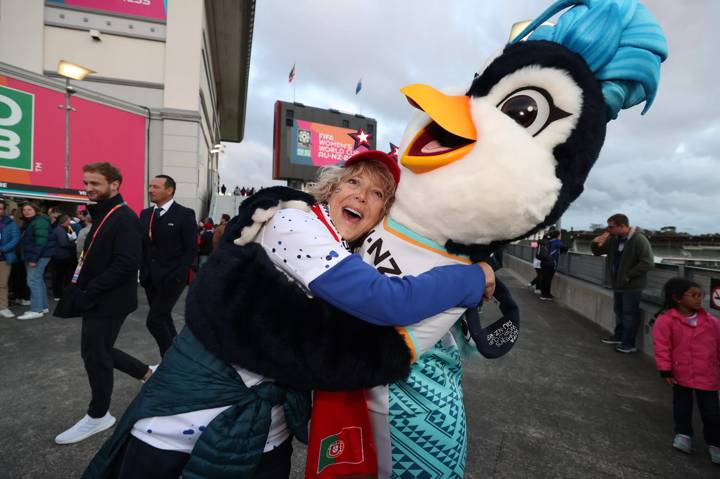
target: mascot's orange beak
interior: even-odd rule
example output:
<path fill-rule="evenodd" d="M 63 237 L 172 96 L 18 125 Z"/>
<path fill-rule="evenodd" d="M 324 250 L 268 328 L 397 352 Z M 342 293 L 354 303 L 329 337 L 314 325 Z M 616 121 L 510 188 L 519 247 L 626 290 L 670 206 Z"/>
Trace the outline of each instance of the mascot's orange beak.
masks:
<path fill-rule="evenodd" d="M 448 96 L 429 86 L 415 83 L 400 90 L 412 105 L 428 114 L 432 121 L 425 127 L 418 132 L 406 149 L 401 159 L 401 164 L 417 174 L 429 172 L 464 157 L 472 148 L 477 138 L 476 130 L 470 112 L 470 98 L 466 96 Z"/>

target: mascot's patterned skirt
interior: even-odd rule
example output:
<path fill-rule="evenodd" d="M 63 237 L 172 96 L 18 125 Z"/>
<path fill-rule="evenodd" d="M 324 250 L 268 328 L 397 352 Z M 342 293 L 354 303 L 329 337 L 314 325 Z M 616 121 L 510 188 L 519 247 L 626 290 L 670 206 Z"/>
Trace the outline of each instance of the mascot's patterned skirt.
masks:
<path fill-rule="evenodd" d="M 392 478 L 406 479 L 457 478 L 463 477 L 466 457 L 466 423 L 462 387 L 462 367 L 457 346 L 437 346 L 422 356 L 420 360 L 412 366 L 411 373 L 407 380 L 391 384 L 389 388 L 389 415 L 393 462 Z"/>

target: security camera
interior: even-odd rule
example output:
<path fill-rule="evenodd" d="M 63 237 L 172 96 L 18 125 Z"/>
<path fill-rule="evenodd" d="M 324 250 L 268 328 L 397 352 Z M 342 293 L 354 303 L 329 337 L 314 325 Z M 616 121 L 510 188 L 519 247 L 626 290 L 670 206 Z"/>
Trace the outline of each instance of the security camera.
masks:
<path fill-rule="evenodd" d="M 101 41 L 101 35 L 100 31 L 95 29 L 92 29 L 88 31 L 93 40 L 97 41 Z"/>

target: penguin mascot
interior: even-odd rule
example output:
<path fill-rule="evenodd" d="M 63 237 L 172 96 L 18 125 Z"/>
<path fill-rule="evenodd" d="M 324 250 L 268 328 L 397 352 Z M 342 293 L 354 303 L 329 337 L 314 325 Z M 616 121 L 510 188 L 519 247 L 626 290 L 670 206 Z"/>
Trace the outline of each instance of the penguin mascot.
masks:
<path fill-rule="evenodd" d="M 393 274 L 416 274 L 438 265 L 486 259 L 490 252 L 507 242 L 525 237 L 555 222 L 578 196 L 603 144 L 607 122 L 616 118 L 620 110 L 645 102 L 644 113 L 649 109 L 656 94 L 661 62 L 667 57 L 667 45 L 660 27 L 644 5 L 632 0 L 562 0 L 555 3 L 522 30 L 499 55 L 477 73 L 463 95 L 448 95 L 426 85 L 411 85 L 401 90 L 419 112 L 406 128 L 400 147 L 403 174 L 393 207 L 380 225 L 368 235 L 361 250 L 366 261 Z M 461 383 L 461 365 L 458 344 L 450 333 L 428 346 L 441 330 L 446 332 L 463 311 L 449 311 L 407 328 L 416 345 L 417 358 L 408 378 L 370 391 L 368 405 L 372 416 L 381 477 L 463 477 L 466 435 Z M 554 26 L 544 23 L 563 10 Z"/>
<path fill-rule="evenodd" d="M 664 33 L 648 10 L 636 0 L 559 0 L 528 24 L 486 67 L 475 73 L 461 94 L 448 94 L 425 85 L 411 85 L 401 90 L 418 112 L 406 128 L 400 148 L 401 177 L 394 204 L 384 220 L 367 235 L 360 252 L 365 260 L 387 275 L 416 275 L 434 266 L 487 260 L 494 250 L 554 223 L 580 194 L 604 141 L 607 122 L 617 118 L 619 111 L 645 102 L 643 114 L 649 109 L 657 91 L 661 62 L 668 56 Z M 460 359 L 462 335 L 453 334 L 465 311 L 455 308 L 402 329 L 369 325 L 315 298 L 309 298 L 299 287 L 273 268 L 262 247 L 252 241 L 264 222 L 281 209 L 314 202 L 307 194 L 279 187 L 264 190 L 244 202 L 238 215 L 228 225 L 220 244 L 189 289 L 186 310 L 187 327 L 206 350 L 228 363 L 253 371 L 294 389 L 339 391 L 388 384 L 367 391 L 367 407 L 372 421 L 377 459 L 377 478 L 458 478 L 464 475 L 466 452 L 466 427 L 461 384 L 462 366 Z M 517 311 L 505 287 L 498 287 L 504 316 L 491 328 L 467 325 L 478 349 L 490 358 L 505 353 L 517 340 Z M 336 477 L 331 460 L 324 471 L 308 470 L 305 477 Z M 337 440 L 333 451 L 309 450 L 308 464 L 319 462 L 310 455 L 343 451 Z M 545 22 L 559 14 L 552 25 Z"/>
<path fill-rule="evenodd" d="M 415 275 L 438 265 L 486 260 L 497 248 L 555 223 L 580 193 L 605 139 L 606 123 L 617 118 L 620 111 L 644 102 L 643 114 L 650 108 L 658 87 L 661 62 L 667 57 L 667 44 L 661 28 L 648 10 L 636 0 L 559 0 L 528 24 L 486 67 L 475 73 L 462 95 L 447 94 L 425 85 L 411 85 L 400 90 L 419 111 L 407 126 L 399 150 L 403 169 L 394 204 L 385 219 L 367 236 L 360 250 L 366 261 L 388 275 Z M 462 309 L 452 309 L 404 329 L 403 335 L 412 339 L 410 347 L 413 360 L 409 375 L 385 387 L 374 387 L 368 394 L 380 477 L 436 478 L 463 477 L 466 454 L 466 431 L 461 383 L 462 369 L 458 334 L 450 334 L 463 314 Z M 500 320 L 493 331 L 474 335 L 477 346 L 496 345 L 502 355 L 517 339 L 516 323 Z M 268 369 L 254 359 L 243 366 L 263 369 L 279 381 L 293 382 L 298 376 Z M 238 222 L 226 235 L 225 241 L 233 241 L 248 223 Z M 303 384 L 303 386 L 337 390 L 337 384 Z M 553 25 L 547 21 L 559 13 Z M 316 338 L 321 345 L 329 338 Z M 272 199 L 266 206 L 276 206 Z"/>

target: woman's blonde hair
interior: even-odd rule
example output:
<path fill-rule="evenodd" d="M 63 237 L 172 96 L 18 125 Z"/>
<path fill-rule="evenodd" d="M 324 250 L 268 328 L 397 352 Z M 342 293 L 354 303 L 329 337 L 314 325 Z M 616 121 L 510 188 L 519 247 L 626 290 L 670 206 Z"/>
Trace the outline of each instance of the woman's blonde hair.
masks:
<path fill-rule="evenodd" d="M 315 182 L 308 184 L 307 190 L 317 201 L 322 203 L 328 201 L 338 188 L 341 183 L 350 177 L 357 176 L 367 173 L 370 178 L 378 183 L 383 192 L 383 196 L 385 200 L 383 208 L 382 215 L 384 216 L 393 204 L 395 197 L 395 183 L 393 177 L 386 167 L 377 161 L 359 161 L 346 167 L 331 166 L 321 169 Z"/>

